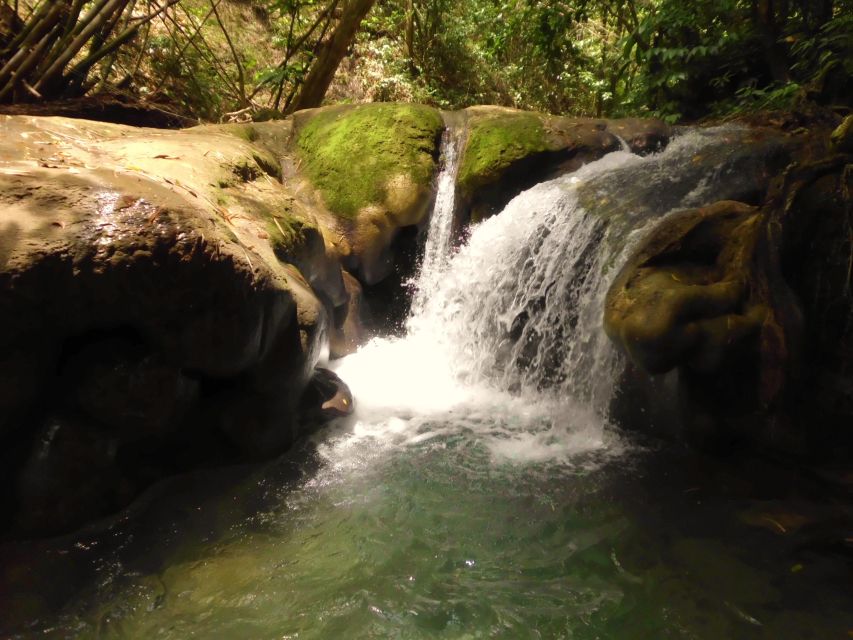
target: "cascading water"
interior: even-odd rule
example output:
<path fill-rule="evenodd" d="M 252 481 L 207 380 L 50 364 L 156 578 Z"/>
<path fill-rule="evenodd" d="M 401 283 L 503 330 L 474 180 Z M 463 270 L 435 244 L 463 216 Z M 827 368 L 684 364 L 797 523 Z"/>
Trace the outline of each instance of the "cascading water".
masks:
<path fill-rule="evenodd" d="M 449 126 L 444 133 L 442 147 L 444 151 L 442 160 L 443 164 L 437 180 L 436 197 L 429 223 L 423 254 L 416 281 L 413 284 L 413 300 L 411 310 L 411 317 L 419 317 L 427 303 L 429 292 L 435 288 L 448 265 L 451 254 L 455 204 L 456 177 L 458 170 L 458 152 L 463 138 Z"/>
<path fill-rule="evenodd" d="M 640 158 L 621 151 L 520 194 L 502 213 L 472 229 L 468 241 L 454 253 L 449 247 L 456 148 L 450 139 L 407 334 L 401 339 L 376 340 L 340 363 L 338 370 L 357 396 L 356 416 L 317 435 L 309 462 L 294 453 L 215 497 L 186 488 L 161 493 L 138 521 L 124 518 L 105 531 L 10 554 L 20 564 L 0 573 L 0 593 L 14 600 L 7 610 L 21 621 L 9 637 L 154 638 L 288 638 L 334 640 L 341 638 L 642 640 L 650 638 L 776 640 L 841 637 L 852 625 L 850 595 L 835 586 L 850 577 L 821 577 L 844 563 L 812 561 L 812 551 L 793 560 L 786 551 L 798 545 L 769 546 L 766 528 L 750 538 L 743 521 L 779 524 L 761 515 L 768 506 L 713 493 L 715 486 L 750 486 L 749 482 L 691 477 L 690 462 L 615 456 L 629 447 L 604 428 L 618 359 L 601 333 L 601 306 L 606 287 L 649 222 L 675 209 L 725 198 L 745 199 L 765 167 L 768 150 L 753 151 L 738 143 L 736 130 L 688 132 L 655 157 Z M 65 599 L 57 575 L 89 574 L 85 589 L 68 582 Z M 50 599 L 67 604 L 40 610 Z"/>
<path fill-rule="evenodd" d="M 340 364 L 338 373 L 351 385 L 360 408 L 356 435 L 365 427 L 376 437 L 386 425 L 399 438 L 406 434 L 422 439 L 430 436 L 421 423 L 426 417 L 454 411 L 454 417 L 485 412 L 513 415 L 512 428 L 488 427 L 482 434 L 491 449 L 525 458 L 555 455 L 564 458 L 594 449 L 604 452 L 616 442 L 605 427 L 620 360 L 602 330 L 602 307 L 608 286 L 649 222 L 680 208 L 699 206 L 718 199 L 745 197 L 761 169 L 750 156 L 737 155 L 732 144 L 738 129 L 695 130 L 676 139 L 664 152 L 645 158 L 621 149 L 570 174 L 535 186 L 514 198 L 503 212 L 473 228 L 467 241 L 455 254 L 450 245 L 456 153 L 456 141 L 450 136 L 424 253 L 424 261 L 415 285 L 414 300 L 405 338 L 376 340 Z"/>

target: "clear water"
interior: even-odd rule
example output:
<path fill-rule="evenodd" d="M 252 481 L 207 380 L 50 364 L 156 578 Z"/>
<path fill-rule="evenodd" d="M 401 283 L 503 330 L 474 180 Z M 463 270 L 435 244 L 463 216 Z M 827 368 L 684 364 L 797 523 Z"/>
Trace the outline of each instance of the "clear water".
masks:
<path fill-rule="evenodd" d="M 429 234 L 444 243 L 425 264 L 406 338 L 374 341 L 336 367 L 355 393 L 357 413 L 329 427 L 304 447 L 261 469 L 237 469 L 190 476 L 164 484 L 112 523 L 60 540 L 0 548 L 2 631 L 11 637 L 102 638 L 378 638 L 765 639 L 845 638 L 853 629 L 853 565 L 845 533 L 852 522 L 848 483 L 794 473 L 764 460 L 709 460 L 671 448 L 656 451 L 613 431 L 606 411 L 619 361 L 600 331 L 600 304 L 608 282 L 649 221 L 679 206 L 738 192 L 725 175 L 739 172 L 725 131 L 686 136 L 657 157 L 641 159 L 619 151 L 575 174 L 533 188 L 513 201 L 501 215 L 477 226 L 464 246 L 453 252 L 443 231 Z M 440 199 L 434 224 L 451 224 Z M 454 171 L 451 149 L 444 172 Z"/>

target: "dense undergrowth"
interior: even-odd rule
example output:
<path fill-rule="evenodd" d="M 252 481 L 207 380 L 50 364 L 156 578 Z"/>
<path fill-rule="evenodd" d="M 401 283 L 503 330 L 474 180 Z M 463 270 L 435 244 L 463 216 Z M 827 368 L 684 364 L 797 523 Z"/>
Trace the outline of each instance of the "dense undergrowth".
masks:
<path fill-rule="evenodd" d="M 310 105 L 299 98 L 320 65 L 335 73 L 331 83 L 320 81 L 320 94 L 328 102 L 403 101 L 449 108 L 493 104 L 564 114 L 603 116 L 652 115 L 674 122 L 773 109 L 795 109 L 808 101 L 842 109 L 850 106 L 853 88 L 853 0 L 627 0 L 464 0 L 120 0 L 86 1 L 0 0 L 0 103 L 38 101 L 116 90 L 135 99 L 168 105 L 177 112 L 203 120 L 264 119 Z M 58 11 L 55 22 L 33 26 L 33 17 L 47 11 Z M 114 11 L 97 24 L 97 11 Z M 354 33 L 340 33 L 348 21 Z"/>

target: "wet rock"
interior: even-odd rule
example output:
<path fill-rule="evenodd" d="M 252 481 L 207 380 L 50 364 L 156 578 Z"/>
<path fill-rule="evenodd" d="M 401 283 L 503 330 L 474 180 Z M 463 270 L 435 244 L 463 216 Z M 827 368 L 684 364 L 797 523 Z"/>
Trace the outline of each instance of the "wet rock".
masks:
<path fill-rule="evenodd" d="M 670 373 L 669 412 L 661 408 L 652 384 L 645 400 L 635 393 L 635 403 L 658 413 L 660 423 L 675 425 L 687 439 L 707 447 L 749 446 L 792 455 L 847 459 L 853 449 L 850 361 L 853 341 L 853 301 L 850 294 L 850 265 L 853 261 L 853 211 L 850 155 L 837 154 L 792 164 L 776 180 L 758 208 L 731 201 L 666 216 L 642 242 L 612 284 L 605 303 L 604 329 L 635 365 L 650 374 Z M 640 390 L 635 377 L 624 383 Z M 805 159 L 812 156 L 813 145 L 802 152 Z"/>
<path fill-rule="evenodd" d="M 7 505 L 26 532 L 52 528 L 50 509 L 64 510 L 66 500 L 76 515 L 55 519 L 69 528 L 121 506 L 140 489 L 163 476 L 200 465 L 239 459 L 251 451 L 273 455 L 293 442 L 294 409 L 326 340 L 326 304 L 345 299 L 339 263 L 328 253 L 314 217 L 266 173 L 273 160 L 262 159 L 266 152 L 231 130 L 215 128 L 163 133 L 82 121 L 5 117 L 0 122 L 0 378 L 11 382 L 1 392 L 0 441 L 3 481 L 22 488 L 21 499 Z M 222 422 L 200 420 L 213 392 L 261 399 L 245 410 L 240 445 L 229 444 Z M 46 415 L 62 421 L 46 458 L 32 453 L 46 437 L 43 426 Z M 231 167 L 239 163 L 258 167 L 235 183 Z M 81 476 L 71 458 L 77 456 L 93 473 Z M 129 491 L 115 491 L 118 476 L 131 479 Z M 272 237 L 279 228 L 300 230 L 290 236 Z"/>
<path fill-rule="evenodd" d="M 362 288 L 357 279 L 344 271 L 343 276 L 348 295 L 348 300 L 343 306 L 335 310 L 334 317 L 334 323 L 330 330 L 330 355 L 334 358 L 339 358 L 353 353 L 367 341 L 369 335 L 365 325 L 363 316 L 365 312 Z"/>
<path fill-rule="evenodd" d="M 499 107 L 478 107 L 469 107 L 464 111 L 466 140 L 459 166 L 458 185 L 463 219 L 477 222 L 502 210 L 515 195 L 539 182 L 576 169 L 585 164 L 621 147 L 620 139 L 625 141 L 635 153 L 645 154 L 662 149 L 668 142 L 671 135 L 669 127 L 661 121 L 640 119 L 606 120 L 553 116 Z"/>
<path fill-rule="evenodd" d="M 750 283 L 752 279 L 752 259 L 761 217 L 755 208 L 732 201 L 725 201 L 711 206 L 670 216 L 657 226 L 616 278 L 608 293 L 605 305 L 604 329 L 637 365 L 651 373 L 663 373 L 677 366 L 687 366 L 698 371 L 711 371 L 718 367 L 732 349 L 749 337 L 755 336 L 767 312 Z"/>
<path fill-rule="evenodd" d="M 123 477 L 116 463 L 117 444 L 114 438 L 83 422 L 52 416 L 46 420 L 37 433 L 15 483 L 17 501 L 19 508 L 15 516 L 15 529 L 29 535 L 40 535 L 61 533 L 83 525 L 94 517 L 107 513 L 125 504 L 133 494 L 134 488 Z"/>
<path fill-rule="evenodd" d="M 92 421 L 114 430 L 116 438 L 125 443 L 149 437 L 162 436 L 179 427 L 188 410 L 198 401 L 199 382 L 186 376 L 180 369 L 167 361 L 159 354 L 148 353 L 139 345 L 127 340 L 115 338 L 96 341 L 76 349 L 64 366 L 60 383 L 70 396 L 70 403 Z"/>
<path fill-rule="evenodd" d="M 355 408 L 353 396 L 345 383 L 333 372 L 327 369 L 318 367 L 308 385 L 300 402 L 300 420 L 303 424 L 318 426 L 335 418 L 348 416 L 353 413 Z"/>
<path fill-rule="evenodd" d="M 623 118 L 625 119 L 607 120 L 607 130 L 625 141 L 633 153 L 640 155 L 646 155 L 660 151 L 666 147 L 673 135 L 672 128 L 663 121 L 652 118 L 643 119 L 639 118 Z"/>
<path fill-rule="evenodd" d="M 776 432 L 799 434 L 804 449 L 844 459 L 853 454 L 853 395 L 853 292 L 851 288 L 851 268 L 853 253 L 853 154 L 837 155 L 790 168 L 768 208 L 768 229 L 773 232 L 775 290 L 787 294 L 788 330 L 767 347 L 777 346 L 778 355 L 767 363 L 774 365 Z"/>

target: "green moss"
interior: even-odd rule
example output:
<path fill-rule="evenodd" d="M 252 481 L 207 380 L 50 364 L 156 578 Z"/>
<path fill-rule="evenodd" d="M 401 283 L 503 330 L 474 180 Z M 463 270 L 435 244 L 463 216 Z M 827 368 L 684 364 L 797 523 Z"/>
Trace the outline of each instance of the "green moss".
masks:
<path fill-rule="evenodd" d="M 352 218 L 365 206 L 384 202 L 386 186 L 391 178 L 402 173 L 408 175 L 417 186 L 427 185 L 432 178 L 435 167 L 434 155 L 438 136 L 444 127 L 441 116 L 435 109 L 420 105 L 388 104 L 369 104 L 352 108 L 321 111 L 311 118 L 299 133 L 297 144 L 305 174 L 320 191 L 329 210 L 343 217 Z"/>
<path fill-rule="evenodd" d="M 282 170 L 281 165 L 277 158 L 271 153 L 265 150 L 257 149 L 252 153 L 253 161 L 268 175 L 277 180 L 281 180 L 282 176 Z"/>
<path fill-rule="evenodd" d="M 259 134 L 255 128 L 252 125 L 248 124 L 246 125 L 238 125 L 227 129 L 228 133 L 233 135 L 248 142 L 254 142 L 259 139 Z"/>
<path fill-rule="evenodd" d="M 254 161 L 247 158 L 241 158 L 232 164 L 230 168 L 232 173 L 242 182 L 250 182 L 259 178 L 262 173 L 261 170 Z"/>
<path fill-rule="evenodd" d="M 312 237 L 320 238 L 319 230 L 315 226 L 293 213 L 290 203 L 283 202 L 278 206 L 268 209 L 264 209 L 258 212 L 264 220 L 270 243 L 276 256 L 283 261 L 294 262 L 301 255 L 308 245 Z"/>
<path fill-rule="evenodd" d="M 503 172 L 515 162 L 533 154 L 548 150 L 544 126 L 541 119 L 533 113 L 512 113 L 487 116 L 473 122 L 470 128 L 463 158 L 459 169 L 458 182 L 463 191 L 469 193 L 478 187 L 497 180 Z"/>

